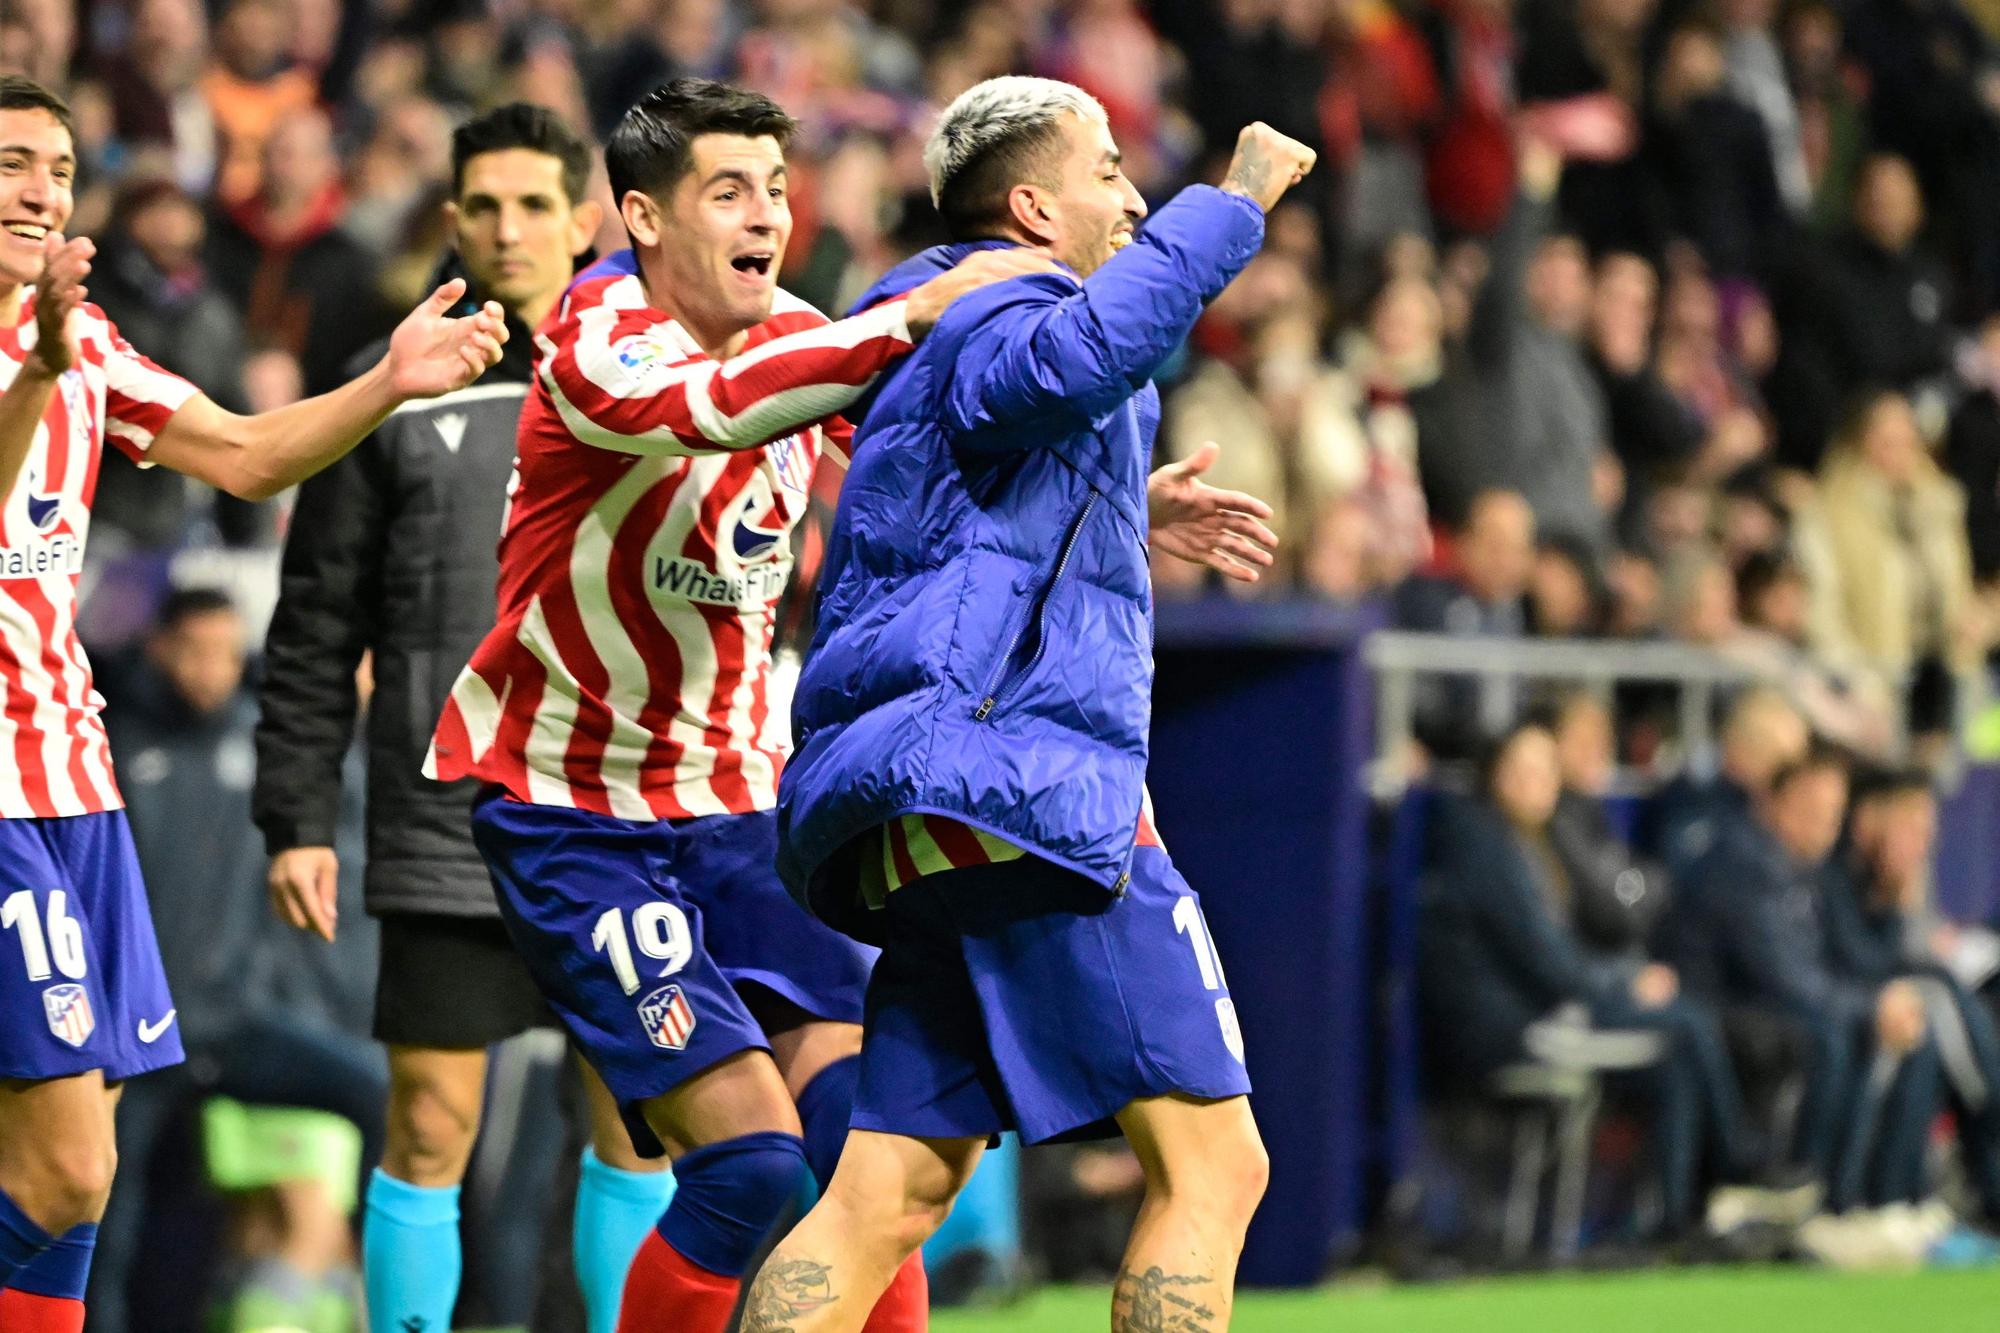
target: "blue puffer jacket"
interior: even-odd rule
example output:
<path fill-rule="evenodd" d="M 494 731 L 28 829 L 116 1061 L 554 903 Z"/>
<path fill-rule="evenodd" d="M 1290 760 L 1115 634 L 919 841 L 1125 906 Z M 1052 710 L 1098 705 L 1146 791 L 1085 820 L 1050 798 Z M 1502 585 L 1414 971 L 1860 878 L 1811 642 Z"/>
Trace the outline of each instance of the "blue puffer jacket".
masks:
<path fill-rule="evenodd" d="M 794 699 L 795 750 L 779 787 L 780 870 L 793 893 L 826 921 L 865 938 L 874 933 L 856 898 L 855 838 L 903 813 L 939 813 L 989 831 L 1117 892 L 1128 874 L 1146 766 L 1153 665 L 1146 485 L 1160 406 L 1149 377 L 1186 335 L 1203 307 L 1250 261 L 1262 240 L 1263 216 L 1250 200 L 1200 185 L 1186 190 L 1148 222 L 1136 240 L 1082 284 L 1066 272 L 1007 280 L 957 301 L 917 350 L 884 379 L 861 422 L 820 585 L 817 630 Z M 862 299 L 865 306 L 915 287 L 980 245 L 937 247 L 897 268 Z"/>

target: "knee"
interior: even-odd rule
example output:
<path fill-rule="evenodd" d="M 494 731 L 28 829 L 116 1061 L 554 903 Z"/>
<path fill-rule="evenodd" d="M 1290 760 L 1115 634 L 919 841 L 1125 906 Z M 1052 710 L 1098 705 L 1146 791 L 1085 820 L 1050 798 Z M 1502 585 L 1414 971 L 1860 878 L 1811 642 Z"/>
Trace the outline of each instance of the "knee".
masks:
<path fill-rule="evenodd" d="M 58 1236 L 77 1224 L 99 1220 L 110 1193 L 117 1162 L 116 1148 L 111 1142 L 73 1141 L 54 1145 L 41 1158 L 39 1170 L 32 1173 L 32 1183 L 18 1190 L 17 1204 L 43 1229 Z"/>
<path fill-rule="evenodd" d="M 1206 1150 L 1193 1160 L 1164 1163 L 1149 1181 L 1149 1191 L 1183 1202 L 1209 1216 L 1226 1221 L 1238 1228 L 1245 1228 L 1268 1188 L 1270 1167 L 1268 1154 L 1255 1128 L 1246 1126 L 1243 1131 L 1206 1145 Z"/>
<path fill-rule="evenodd" d="M 759 1245 L 807 1175 L 803 1147 L 797 1135 L 774 1132 L 756 1132 L 689 1151 L 675 1161 L 676 1194 L 659 1225 L 660 1235 L 682 1255 L 715 1273 L 734 1276 L 744 1272 Z"/>
<path fill-rule="evenodd" d="M 390 1175 L 414 1185 L 428 1187 L 452 1185 L 463 1177 L 478 1128 L 479 1106 L 477 1097 L 467 1097 L 444 1082 L 418 1073 L 399 1072 L 391 1081 L 384 1167 Z"/>

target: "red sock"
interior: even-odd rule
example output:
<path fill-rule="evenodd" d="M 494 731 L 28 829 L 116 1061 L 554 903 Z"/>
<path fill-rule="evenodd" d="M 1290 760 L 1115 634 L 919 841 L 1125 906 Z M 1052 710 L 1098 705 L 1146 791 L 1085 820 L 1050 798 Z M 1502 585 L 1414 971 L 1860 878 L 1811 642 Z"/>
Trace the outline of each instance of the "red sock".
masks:
<path fill-rule="evenodd" d="M 46 1296 L 10 1289 L 0 1289 L 0 1328 L 9 1333 L 82 1333 L 86 1306 L 81 1300 Z"/>
<path fill-rule="evenodd" d="M 920 1251 L 910 1256 L 892 1279 L 891 1283 L 876 1304 L 863 1328 L 863 1333 L 928 1333 L 928 1285 Z"/>
<path fill-rule="evenodd" d="M 741 1279 L 723 1276 L 690 1262 L 654 1231 L 649 1231 L 632 1262 L 623 1291 L 616 1333 L 722 1333 L 735 1307 Z"/>

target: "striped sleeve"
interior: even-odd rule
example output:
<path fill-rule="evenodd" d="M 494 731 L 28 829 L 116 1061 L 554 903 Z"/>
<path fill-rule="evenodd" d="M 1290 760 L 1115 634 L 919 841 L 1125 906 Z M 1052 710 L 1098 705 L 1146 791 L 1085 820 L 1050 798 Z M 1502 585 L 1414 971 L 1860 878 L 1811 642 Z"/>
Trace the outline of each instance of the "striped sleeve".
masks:
<path fill-rule="evenodd" d="M 685 349 L 684 335 L 652 311 L 595 304 L 573 310 L 545 339 L 542 380 L 564 424 L 578 440 L 602 448 L 637 454 L 682 455 L 753 448 L 835 413 L 853 403 L 888 365 L 914 345 L 905 318 L 906 302 L 896 301 L 844 320 L 812 326 L 762 343 L 721 364 Z"/>
<path fill-rule="evenodd" d="M 107 386 L 104 437 L 136 461 L 143 462 L 145 454 L 170 417 L 200 390 L 193 383 L 159 366 L 132 347 L 106 318 L 103 323 L 105 347 L 103 366 Z"/>

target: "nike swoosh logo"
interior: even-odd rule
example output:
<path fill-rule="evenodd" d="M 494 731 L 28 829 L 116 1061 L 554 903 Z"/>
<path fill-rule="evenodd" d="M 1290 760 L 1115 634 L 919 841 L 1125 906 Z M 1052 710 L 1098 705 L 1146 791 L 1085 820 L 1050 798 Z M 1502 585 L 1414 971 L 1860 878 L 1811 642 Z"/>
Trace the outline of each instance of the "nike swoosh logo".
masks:
<path fill-rule="evenodd" d="M 153 1023 L 141 1020 L 138 1025 L 138 1035 L 141 1044 L 151 1044 L 164 1034 L 175 1018 L 178 1009 L 170 1009 L 165 1016 Z"/>

